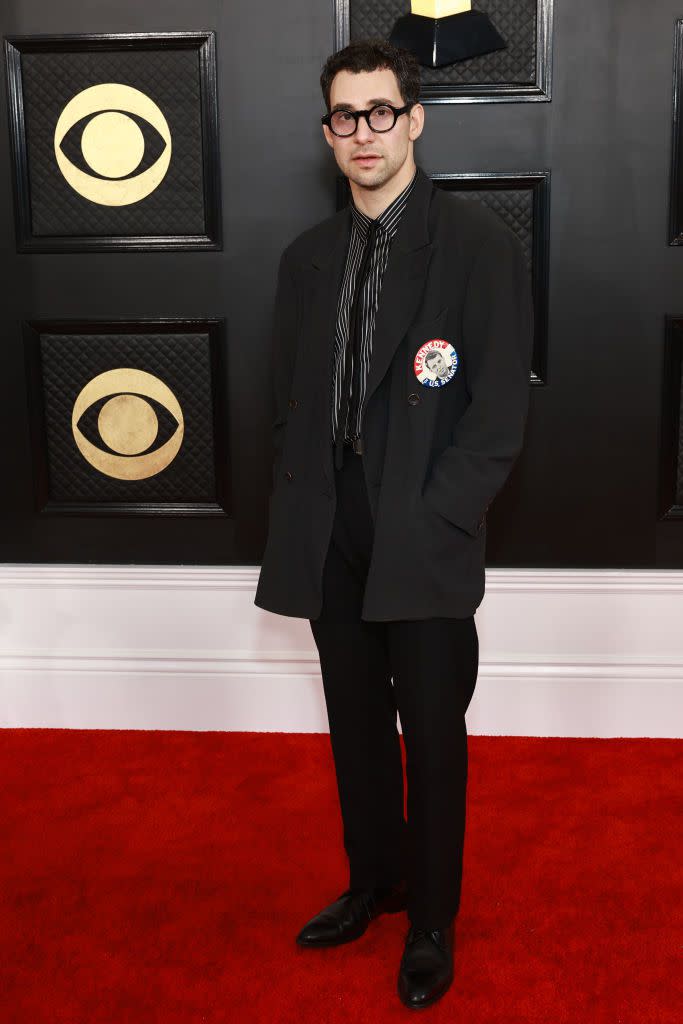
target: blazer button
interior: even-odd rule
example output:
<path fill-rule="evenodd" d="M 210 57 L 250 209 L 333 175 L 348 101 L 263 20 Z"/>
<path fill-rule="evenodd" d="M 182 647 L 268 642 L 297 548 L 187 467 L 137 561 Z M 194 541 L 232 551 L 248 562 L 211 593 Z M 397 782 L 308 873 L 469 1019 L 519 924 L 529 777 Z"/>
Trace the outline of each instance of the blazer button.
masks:
<path fill-rule="evenodd" d="M 420 395 L 416 393 L 412 393 L 408 395 L 408 401 L 412 406 L 417 405 L 420 401 Z"/>
<path fill-rule="evenodd" d="M 289 407 L 290 409 L 294 409 L 297 407 L 298 403 L 297 399 L 293 398 L 292 397 L 289 401 Z"/>
<path fill-rule="evenodd" d="M 285 471 L 284 476 L 286 480 L 291 482 L 293 479 L 293 473 L 290 471 Z"/>

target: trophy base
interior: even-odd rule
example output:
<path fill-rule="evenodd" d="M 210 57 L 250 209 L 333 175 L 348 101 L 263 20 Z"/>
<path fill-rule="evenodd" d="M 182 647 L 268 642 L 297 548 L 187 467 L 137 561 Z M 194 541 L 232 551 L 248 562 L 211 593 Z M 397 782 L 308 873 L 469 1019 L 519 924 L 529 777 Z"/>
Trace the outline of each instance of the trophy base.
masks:
<path fill-rule="evenodd" d="M 395 23 L 389 38 L 392 45 L 410 50 L 422 66 L 434 68 L 506 48 L 507 44 L 494 27 L 487 14 L 477 11 L 467 11 L 462 13 L 434 19 L 412 14 L 401 17 Z"/>

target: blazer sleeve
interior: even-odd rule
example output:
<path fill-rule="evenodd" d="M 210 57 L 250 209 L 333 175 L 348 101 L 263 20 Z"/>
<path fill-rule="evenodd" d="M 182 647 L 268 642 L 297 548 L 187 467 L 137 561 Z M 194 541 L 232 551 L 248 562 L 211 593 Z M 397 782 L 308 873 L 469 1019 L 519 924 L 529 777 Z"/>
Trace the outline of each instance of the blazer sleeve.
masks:
<path fill-rule="evenodd" d="M 437 456 L 423 495 L 425 501 L 451 522 L 474 537 L 482 529 L 487 509 L 505 481 L 521 449 L 528 406 L 534 323 L 531 285 L 521 243 L 509 229 L 503 228 L 480 247 L 468 279 L 463 307 L 461 346 L 471 403 L 456 424 L 454 442 Z"/>
<path fill-rule="evenodd" d="M 296 358 L 298 314 L 296 285 L 287 248 L 282 255 L 279 266 L 272 326 L 271 367 L 271 404 L 273 411 L 271 438 L 273 454 L 272 472 L 273 488 L 276 482 L 283 446 L 285 428 L 289 412 L 289 402 Z"/>

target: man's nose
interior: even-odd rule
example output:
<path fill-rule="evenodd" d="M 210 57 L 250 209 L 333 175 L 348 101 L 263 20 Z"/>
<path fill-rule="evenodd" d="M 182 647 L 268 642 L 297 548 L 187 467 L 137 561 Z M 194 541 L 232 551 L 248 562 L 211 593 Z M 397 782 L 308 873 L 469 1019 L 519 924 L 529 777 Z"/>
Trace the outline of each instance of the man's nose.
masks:
<path fill-rule="evenodd" d="M 365 117 L 358 118 L 358 126 L 356 132 L 356 141 L 360 144 L 364 144 L 373 139 L 375 134 L 371 129 Z"/>

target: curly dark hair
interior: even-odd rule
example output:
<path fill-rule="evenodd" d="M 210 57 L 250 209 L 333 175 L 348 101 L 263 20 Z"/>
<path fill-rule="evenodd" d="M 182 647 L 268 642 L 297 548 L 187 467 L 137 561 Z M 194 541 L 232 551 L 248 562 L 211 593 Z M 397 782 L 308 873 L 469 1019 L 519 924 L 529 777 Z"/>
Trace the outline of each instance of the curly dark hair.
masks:
<path fill-rule="evenodd" d="M 332 81 L 336 74 L 344 69 L 354 73 L 372 71 L 387 68 L 393 71 L 398 81 L 399 89 L 404 103 L 417 103 L 420 92 L 420 70 L 418 62 L 412 53 L 405 49 L 395 47 L 385 40 L 379 38 L 353 42 L 329 57 L 323 67 L 320 78 L 320 82 L 327 110 L 330 111 L 330 93 Z"/>

